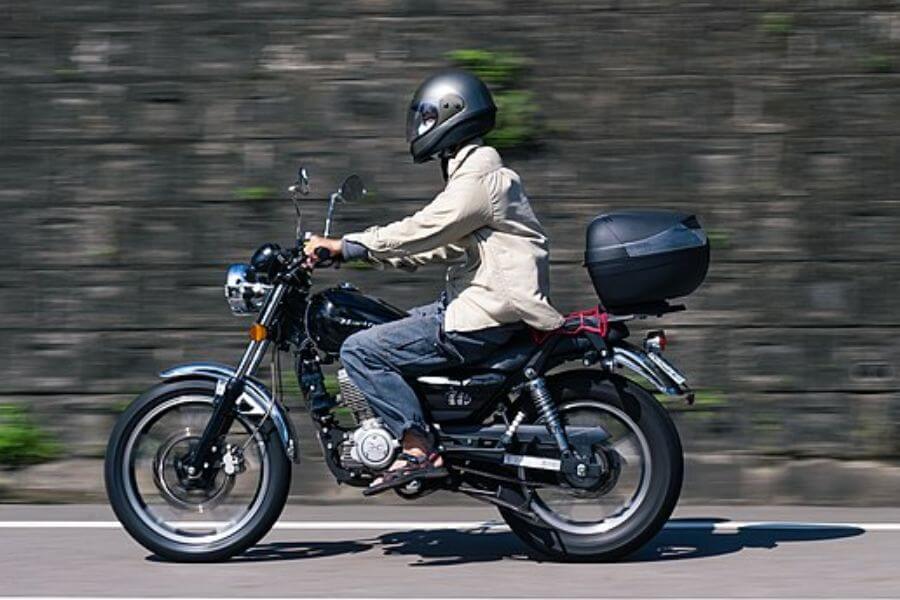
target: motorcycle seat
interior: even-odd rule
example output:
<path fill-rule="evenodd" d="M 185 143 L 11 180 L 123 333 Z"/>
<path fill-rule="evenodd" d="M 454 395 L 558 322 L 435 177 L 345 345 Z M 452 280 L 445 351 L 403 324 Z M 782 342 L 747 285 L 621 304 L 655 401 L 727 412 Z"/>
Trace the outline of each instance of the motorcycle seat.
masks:
<path fill-rule="evenodd" d="M 466 365 L 463 369 L 492 370 L 506 372 L 511 372 L 523 367 L 534 352 L 537 345 L 529 329 L 524 328 L 520 331 L 515 333 L 510 340 L 493 354 L 485 359 L 476 363 Z M 564 354 L 576 349 L 586 350 L 591 348 L 590 343 L 585 339 L 580 337 L 570 338 L 567 343 L 560 346 L 554 354 Z M 606 339 L 614 343 L 628 337 L 629 331 L 623 322 L 610 323 Z"/>
<path fill-rule="evenodd" d="M 523 367 L 535 349 L 535 344 L 527 329 L 523 329 L 514 334 L 510 340 L 490 356 L 483 360 L 466 366 L 467 368 L 484 369 L 510 372 Z"/>

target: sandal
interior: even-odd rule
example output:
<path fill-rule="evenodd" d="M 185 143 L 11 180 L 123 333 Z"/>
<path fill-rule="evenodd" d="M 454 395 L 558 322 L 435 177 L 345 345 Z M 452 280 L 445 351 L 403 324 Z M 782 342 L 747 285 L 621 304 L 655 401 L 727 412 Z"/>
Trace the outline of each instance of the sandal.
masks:
<path fill-rule="evenodd" d="M 439 479 L 447 477 L 450 472 L 443 466 L 435 466 L 434 461 L 440 456 L 433 451 L 425 456 L 418 456 L 403 452 L 397 458 L 406 461 L 405 465 L 397 469 L 385 472 L 381 482 L 370 486 L 363 491 L 363 495 L 368 496 L 374 495 L 390 489 L 402 486 L 416 479 Z"/>

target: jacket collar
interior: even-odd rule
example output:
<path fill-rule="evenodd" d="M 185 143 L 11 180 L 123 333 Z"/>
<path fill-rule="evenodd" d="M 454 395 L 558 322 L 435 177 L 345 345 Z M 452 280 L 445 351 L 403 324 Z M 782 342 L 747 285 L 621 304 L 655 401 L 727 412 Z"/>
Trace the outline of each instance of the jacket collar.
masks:
<path fill-rule="evenodd" d="M 452 179 L 465 173 L 474 172 L 488 172 L 502 166 L 499 159 L 499 155 L 489 147 L 483 146 L 483 142 L 480 138 L 476 138 L 470 143 L 461 148 L 449 159 L 447 168 L 448 180 Z M 478 152 L 482 149 L 491 151 L 489 152 Z"/>

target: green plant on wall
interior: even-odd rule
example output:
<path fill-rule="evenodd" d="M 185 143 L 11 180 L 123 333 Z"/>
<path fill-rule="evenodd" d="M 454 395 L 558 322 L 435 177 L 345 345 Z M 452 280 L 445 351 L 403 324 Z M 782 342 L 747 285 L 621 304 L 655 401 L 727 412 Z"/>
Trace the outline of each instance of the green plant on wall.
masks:
<path fill-rule="evenodd" d="M 794 20 L 793 15 L 785 13 L 765 13 L 761 15 L 759 26 L 764 33 L 771 35 L 788 35 L 793 32 L 794 24 Z"/>
<path fill-rule="evenodd" d="M 864 67 L 867 72 L 874 73 L 890 73 L 894 71 L 894 60 L 891 55 L 884 53 L 874 53 L 865 57 L 864 62 Z"/>
<path fill-rule="evenodd" d="M 277 192 L 274 188 L 267 186 L 251 186 L 249 187 L 243 187 L 235 190 L 235 198 L 239 200 L 251 201 L 264 200 L 277 197 Z"/>
<path fill-rule="evenodd" d="M 525 64 L 525 60 L 515 54 L 504 52 L 495 52 L 479 49 L 460 49 L 448 53 L 447 58 L 460 67 L 472 72 L 484 80 L 490 87 L 498 108 L 497 123 L 495 129 L 484 138 L 486 142 L 498 148 L 513 148 L 526 146 L 536 141 L 539 137 L 540 127 L 538 118 L 539 110 L 532 92 L 521 87 L 521 77 Z"/>
<path fill-rule="evenodd" d="M 448 52 L 447 57 L 459 66 L 471 71 L 486 82 L 489 86 L 503 88 L 513 85 L 520 76 L 525 63 L 523 59 L 511 53 L 495 52 L 479 49 L 461 49 Z"/>
<path fill-rule="evenodd" d="M 56 457 L 58 453 L 58 446 L 49 436 L 29 419 L 22 407 L 8 404 L 0 404 L 0 464 L 7 466 L 20 466 L 48 461 Z"/>

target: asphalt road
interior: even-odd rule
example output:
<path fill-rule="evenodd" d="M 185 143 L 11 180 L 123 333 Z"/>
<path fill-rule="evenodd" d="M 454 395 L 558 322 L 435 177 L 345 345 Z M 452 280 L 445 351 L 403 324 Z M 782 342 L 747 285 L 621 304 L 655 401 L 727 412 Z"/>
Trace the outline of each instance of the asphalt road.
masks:
<path fill-rule="evenodd" d="M 0 505 L 0 599 L 19 596 L 232 598 L 247 597 L 427 597 L 431 598 L 492 597 L 900 597 L 900 509 L 702 506 L 681 508 L 662 534 L 630 559 L 617 564 L 560 564 L 530 560 L 516 538 L 501 527 L 478 527 L 479 523 L 498 519 L 493 509 L 479 506 L 289 506 L 278 527 L 258 547 L 226 563 L 197 565 L 163 563 L 132 541 L 116 524 L 105 506 Z"/>

